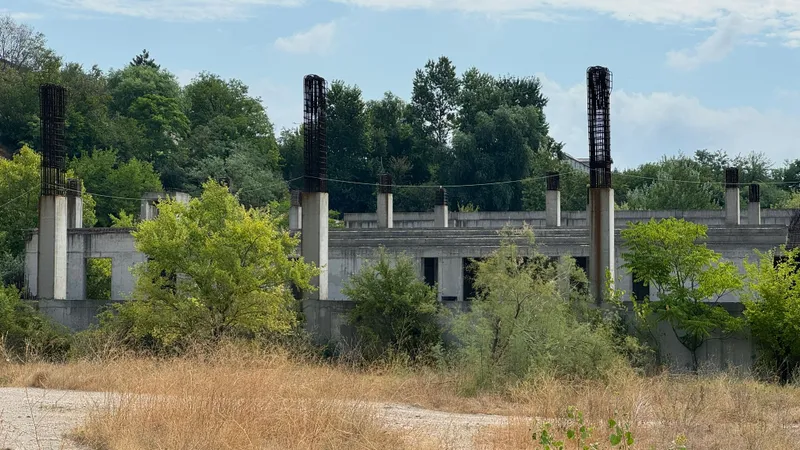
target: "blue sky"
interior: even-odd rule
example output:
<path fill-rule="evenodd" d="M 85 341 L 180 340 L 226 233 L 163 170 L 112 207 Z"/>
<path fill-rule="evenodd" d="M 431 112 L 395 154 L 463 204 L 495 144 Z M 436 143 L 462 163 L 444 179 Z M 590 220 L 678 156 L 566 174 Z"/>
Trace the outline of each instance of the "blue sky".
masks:
<path fill-rule="evenodd" d="M 550 102 L 546 110 L 553 137 L 566 143 L 568 152 L 576 156 L 587 155 L 585 69 L 592 65 L 605 65 L 615 73 L 612 100 L 612 154 L 618 166 L 630 166 L 682 151 L 688 154 L 699 148 L 722 149 L 732 154 L 754 150 L 765 152 L 776 162 L 800 157 L 800 0 L 713 0 L 217 0 L 1 0 L 0 10 L 46 34 L 49 44 L 68 60 L 105 69 L 122 67 L 144 48 L 184 83 L 202 69 L 244 81 L 263 100 L 277 129 L 291 126 L 302 119 L 302 77 L 309 72 L 359 85 L 367 99 L 380 97 L 388 90 L 408 99 L 414 71 L 430 59 L 444 54 L 453 60 L 459 72 L 473 66 L 491 74 L 538 75 Z"/>

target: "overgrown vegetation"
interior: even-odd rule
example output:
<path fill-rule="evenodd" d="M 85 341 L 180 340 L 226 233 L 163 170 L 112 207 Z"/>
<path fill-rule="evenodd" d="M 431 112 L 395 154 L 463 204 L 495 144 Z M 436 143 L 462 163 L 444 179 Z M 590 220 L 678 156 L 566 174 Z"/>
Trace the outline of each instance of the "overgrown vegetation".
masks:
<path fill-rule="evenodd" d="M 301 289 L 310 289 L 309 281 L 317 270 L 299 258 L 292 258 L 299 243 L 298 239 L 279 229 L 269 212 L 246 208 L 222 185 L 209 180 L 201 196 L 192 200 L 186 205 L 171 199 L 158 204 L 158 218 L 140 223 L 134 234 L 137 249 L 148 256 L 148 260 L 135 268 L 137 282 L 130 301 L 118 305 L 103 317 L 104 326 L 114 330 L 133 342 L 152 345 L 159 349 L 181 346 L 192 340 L 218 339 L 226 335 L 251 336 L 267 332 L 285 333 L 292 330 L 298 321 L 291 284 Z"/>
<path fill-rule="evenodd" d="M 441 346 L 443 311 L 437 299 L 437 290 L 420 280 L 411 258 L 405 255 L 391 256 L 381 247 L 374 261 L 367 261 L 360 270 L 347 281 L 342 292 L 356 304 L 348 315 L 350 323 L 356 327 L 365 358 L 372 360 L 383 357 L 405 356 L 415 360 L 431 355 L 435 348 Z"/>
<path fill-rule="evenodd" d="M 513 235 L 509 234 L 499 249 L 485 260 L 473 263 L 477 266 L 474 284 L 478 293 L 469 311 L 456 318 L 454 333 L 461 346 L 459 364 L 471 373 L 474 385 L 471 389 L 483 389 L 506 383 L 526 380 L 542 374 L 579 379 L 603 377 L 620 361 L 607 322 L 589 320 L 588 308 L 591 301 L 587 293 L 580 290 L 574 279 L 585 276 L 572 259 L 567 257 L 555 262 L 536 252 L 533 246 L 527 247 L 529 257 L 525 257 Z"/>
<path fill-rule="evenodd" d="M 697 371 L 699 366 L 697 351 L 715 332 L 728 333 L 742 329 L 743 322 L 733 316 L 719 304 L 720 299 L 727 294 L 740 290 L 743 285 L 742 277 L 734 263 L 721 260 L 721 255 L 706 247 L 702 240 L 706 238 L 706 226 L 689 222 L 682 219 L 669 218 L 664 220 L 630 224 L 628 228 L 622 230 L 624 267 L 632 272 L 635 280 L 655 287 L 659 301 L 653 301 L 649 298 L 636 299 L 637 317 L 647 319 L 651 313 L 660 321 L 667 322 L 678 340 L 692 355 L 692 370 Z"/>
<path fill-rule="evenodd" d="M 58 326 L 53 324 L 34 310 L 33 306 L 21 300 L 19 291 L 12 287 L 0 287 L 0 344 L 4 344 L 0 350 L 0 356 L 4 353 L 9 357 L 25 359 L 29 356 L 40 357 L 55 360 L 61 360 L 65 358 L 70 345 L 70 340 L 67 331 Z"/>

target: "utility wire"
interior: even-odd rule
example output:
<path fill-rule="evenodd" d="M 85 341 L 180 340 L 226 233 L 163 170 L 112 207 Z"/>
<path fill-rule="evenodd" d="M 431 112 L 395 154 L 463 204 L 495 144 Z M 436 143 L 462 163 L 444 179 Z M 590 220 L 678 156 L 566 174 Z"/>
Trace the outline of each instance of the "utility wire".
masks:
<path fill-rule="evenodd" d="M 2 208 L 9 205 L 15 201 L 29 194 L 39 188 L 38 186 L 34 188 L 32 188 L 22 194 L 18 195 L 18 196 L 13 198 L 0 206 L 0 208 Z"/>

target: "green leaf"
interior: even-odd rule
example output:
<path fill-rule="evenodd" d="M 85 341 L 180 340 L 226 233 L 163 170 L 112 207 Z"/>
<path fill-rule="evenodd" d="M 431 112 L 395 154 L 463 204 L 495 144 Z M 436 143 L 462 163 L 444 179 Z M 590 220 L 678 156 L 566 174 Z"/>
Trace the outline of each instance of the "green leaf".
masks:
<path fill-rule="evenodd" d="M 616 426 L 616 421 L 613 419 L 609 419 L 608 422 L 608 427 L 611 428 L 612 428 Z"/>
<path fill-rule="evenodd" d="M 567 438 L 569 439 L 573 439 L 575 436 L 575 431 L 570 429 L 570 430 L 567 431 Z"/>
<path fill-rule="evenodd" d="M 616 446 L 620 444 L 622 440 L 622 436 L 617 434 L 611 434 L 609 438 L 610 442 L 612 446 Z"/>

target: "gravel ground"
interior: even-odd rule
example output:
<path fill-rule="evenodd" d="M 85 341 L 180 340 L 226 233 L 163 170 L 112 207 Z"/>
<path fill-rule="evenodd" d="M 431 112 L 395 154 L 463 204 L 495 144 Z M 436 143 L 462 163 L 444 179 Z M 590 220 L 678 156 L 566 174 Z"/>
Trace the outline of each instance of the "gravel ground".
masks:
<path fill-rule="evenodd" d="M 104 404 L 111 398 L 109 393 L 95 392 L 67 391 L 27 388 L 0 388 L 0 450 L 51 450 L 55 449 L 74 450 L 85 450 L 64 436 L 82 423 L 94 406 Z M 425 432 L 449 444 L 448 449 L 467 450 L 473 448 L 472 437 L 484 425 L 503 425 L 509 418 L 502 416 L 475 414 L 460 414 L 429 410 L 408 405 L 384 403 L 370 403 L 367 407 L 372 407 L 389 427 L 418 432 Z"/>

